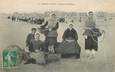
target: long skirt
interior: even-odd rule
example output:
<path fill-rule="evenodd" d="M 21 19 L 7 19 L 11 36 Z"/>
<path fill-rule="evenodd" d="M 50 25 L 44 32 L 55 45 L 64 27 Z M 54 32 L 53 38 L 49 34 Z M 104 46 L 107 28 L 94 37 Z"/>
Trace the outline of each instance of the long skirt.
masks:
<path fill-rule="evenodd" d="M 45 64 L 46 63 L 45 56 L 44 52 L 40 51 L 36 53 L 34 52 L 32 52 L 25 56 L 29 59 L 27 59 L 25 64 L 31 64 L 29 63 L 38 64 Z"/>
<path fill-rule="evenodd" d="M 74 41 L 70 42 L 66 41 L 64 41 L 58 46 L 60 47 L 56 50 L 58 53 L 65 54 L 80 54 L 81 50 L 80 46 L 79 46 L 78 42 Z"/>
<path fill-rule="evenodd" d="M 44 52 L 40 51 L 37 53 L 32 53 L 30 54 L 31 58 L 35 59 L 37 64 L 45 64 L 45 56 Z"/>
<path fill-rule="evenodd" d="M 93 49 L 97 51 L 98 49 L 98 39 L 99 38 L 95 37 L 88 36 L 86 40 L 85 38 L 85 49 L 86 49 L 92 50 Z"/>

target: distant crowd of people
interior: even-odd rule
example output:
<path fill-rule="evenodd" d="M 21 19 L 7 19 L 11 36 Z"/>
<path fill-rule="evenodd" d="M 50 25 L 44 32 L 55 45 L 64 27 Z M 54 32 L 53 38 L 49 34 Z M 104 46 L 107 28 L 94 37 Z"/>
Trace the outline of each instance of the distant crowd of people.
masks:
<path fill-rule="evenodd" d="M 13 16 L 8 16 L 8 19 L 11 19 L 12 21 L 21 22 L 27 22 L 28 23 L 41 25 L 44 21 L 44 18 L 42 17 L 37 17 L 25 16 L 17 16 L 13 15 L 15 16 L 11 15 Z"/>
<path fill-rule="evenodd" d="M 64 31 L 62 38 L 62 42 L 57 42 L 57 39 L 58 35 L 57 31 L 59 27 L 59 23 L 56 19 L 56 15 L 54 14 L 52 14 L 50 18 L 44 23 L 46 24 L 41 25 L 41 27 L 39 29 L 39 32 L 45 35 L 45 41 L 41 41 L 40 38 L 40 34 L 35 32 L 38 30 L 38 29 L 34 28 L 31 29 L 31 34 L 30 32 L 27 36 L 26 43 L 27 48 L 28 46 L 28 51 L 30 54 L 31 56 L 31 53 L 35 53 L 36 56 L 36 53 L 40 52 L 44 53 L 44 60 L 46 60 L 42 63 L 47 65 L 48 61 L 47 59 L 49 54 L 55 55 L 56 54 L 61 54 L 62 59 L 63 58 L 67 58 L 73 56 L 75 56 L 76 59 L 80 59 L 81 49 L 81 48 L 78 42 L 78 37 L 79 39 L 77 31 L 74 28 L 74 24 L 72 24 L 70 23 L 68 28 Z M 100 37 L 103 33 L 100 29 L 96 27 L 96 25 L 95 21 L 96 21 L 93 15 L 93 13 L 91 10 L 89 13 L 88 11 L 88 15 L 87 18 L 85 22 L 85 27 L 83 35 L 85 39 L 85 46 L 86 54 L 87 58 L 95 58 L 95 55 L 98 50 L 98 37 Z M 31 63 L 36 63 L 36 60 L 34 58 L 30 57 L 31 58 L 27 60 L 25 64 Z M 34 59 L 34 62 L 33 61 Z"/>

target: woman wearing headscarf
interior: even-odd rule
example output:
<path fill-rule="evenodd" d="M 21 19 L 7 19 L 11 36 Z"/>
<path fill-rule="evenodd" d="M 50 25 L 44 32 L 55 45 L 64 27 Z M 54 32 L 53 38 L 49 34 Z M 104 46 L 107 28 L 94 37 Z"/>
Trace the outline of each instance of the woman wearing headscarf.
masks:
<path fill-rule="evenodd" d="M 85 28 L 86 26 L 85 31 L 83 34 L 85 38 L 85 48 L 87 55 L 86 53 L 87 57 L 92 58 L 96 57 L 95 56 L 95 54 L 98 49 L 98 37 L 101 36 L 101 33 L 99 29 L 97 28 L 96 27 L 96 21 L 92 11 L 91 11 L 87 13 L 89 14 L 88 15 L 87 18 L 85 22 Z"/>
<path fill-rule="evenodd" d="M 75 55 L 78 60 L 80 57 L 81 48 L 80 47 L 77 41 L 78 39 L 77 31 L 73 28 L 73 24 L 71 24 L 70 23 L 69 28 L 66 29 L 62 37 L 63 41 L 60 45 L 59 47 L 59 51 L 57 52 L 61 53 L 62 57 L 66 57 Z"/>

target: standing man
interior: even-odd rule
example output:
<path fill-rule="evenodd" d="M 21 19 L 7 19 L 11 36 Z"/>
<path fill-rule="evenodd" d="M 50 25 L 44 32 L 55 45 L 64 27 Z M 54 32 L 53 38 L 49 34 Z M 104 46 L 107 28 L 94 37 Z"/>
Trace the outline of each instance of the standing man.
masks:
<path fill-rule="evenodd" d="M 34 52 L 34 48 L 33 50 L 31 43 L 32 39 L 36 38 L 34 36 L 36 32 L 36 28 L 32 28 L 31 31 L 32 32 L 28 34 L 26 40 L 26 45 L 29 49 L 30 52 Z"/>
<path fill-rule="evenodd" d="M 57 41 L 57 37 L 58 35 L 57 30 L 59 26 L 59 24 L 56 18 L 56 15 L 54 14 L 52 14 L 50 18 L 49 18 L 47 22 L 46 20 L 46 23 L 42 26 L 41 27 L 42 29 L 46 29 L 47 28 L 48 29 L 47 34 L 44 35 L 46 36 L 45 43 L 46 47 L 46 51 L 53 52 L 54 53 L 55 52 L 54 47 L 56 45 Z"/>

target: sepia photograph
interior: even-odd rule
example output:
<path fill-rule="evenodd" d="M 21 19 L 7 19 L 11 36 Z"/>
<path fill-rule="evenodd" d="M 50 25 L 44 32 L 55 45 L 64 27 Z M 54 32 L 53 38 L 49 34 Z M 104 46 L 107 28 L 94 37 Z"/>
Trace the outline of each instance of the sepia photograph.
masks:
<path fill-rule="evenodd" d="M 115 51 L 114 53 L 115 47 L 114 49 L 115 35 L 114 31 L 115 29 L 115 0 L 0 0 L 0 72 L 115 72 Z"/>

